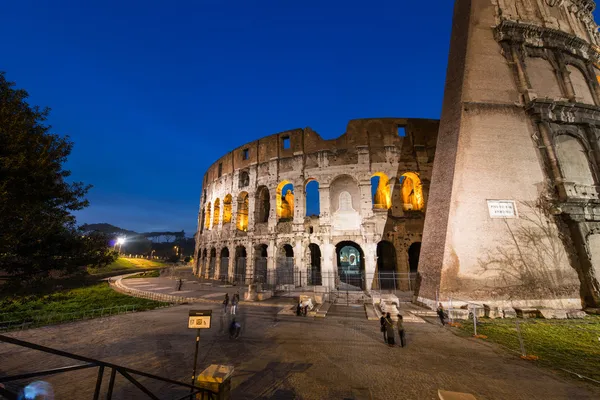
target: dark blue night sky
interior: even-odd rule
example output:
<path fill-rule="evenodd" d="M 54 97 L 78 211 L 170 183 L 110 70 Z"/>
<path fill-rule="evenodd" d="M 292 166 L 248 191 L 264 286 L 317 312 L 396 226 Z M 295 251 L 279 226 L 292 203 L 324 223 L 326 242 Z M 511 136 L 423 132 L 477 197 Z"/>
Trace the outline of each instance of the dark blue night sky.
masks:
<path fill-rule="evenodd" d="M 235 0 L 155 1 L 18 1 L 3 3 L 0 36 L 4 39 L 0 67 L 11 81 L 30 92 L 30 103 L 52 107 L 50 122 L 56 133 L 68 134 L 76 145 L 67 165 L 75 179 L 94 185 L 89 197 L 92 206 L 77 215 L 80 223 L 106 222 L 135 231 L 184 230 L 190 235 L 195 231 L 201 181 L 206 168 L 221 155 L 246 142 L 284 130 L 310 126 L 327 139 L 343 134 L 348 119 L 387 116 L 439 118 L 440 114 L 448 52 L 453 2 L 449 0 L 424 1 L 280 0 L 267 1 Z"/>

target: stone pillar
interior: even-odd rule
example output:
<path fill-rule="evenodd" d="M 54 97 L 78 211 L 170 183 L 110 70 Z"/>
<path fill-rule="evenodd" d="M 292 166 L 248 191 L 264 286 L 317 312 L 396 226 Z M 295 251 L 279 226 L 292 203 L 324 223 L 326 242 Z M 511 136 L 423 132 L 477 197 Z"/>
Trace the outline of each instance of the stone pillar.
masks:
<path fill-rule="evenodd" d="M 294 183 L 294 208 L 293 223 L 303 225 L 306 212 L 305 205 L 305 188 L 303 182 L 298 183 L 300 184 Z"/>
<path fill-rule="evenodd" d="M 364 261 L 365 265 L 365 290 L 370 291 L 372 287 L 377 264 L 376 244 L 372 243 L 366 243 L 361 246 L 363 250 L 365 259 Z"/>
<path fill-rule="evenodd" d="M 319 221 L 320 225 L 326 225 L 330 224 L 331 216 L 332 212 L 334 211 L 336 206 L 331 206 L 330 195 L 330 189 L 329 184 L 325 185 L 319 184 L 319 192 L 320 210 Z"/>
<path fill-rule="evenodd" d="M 212 259 L 211 254 L 210 248 L 207 248 L 207 262 L 206 267 L 204 271 L 203 277 L 206 279 L 209 279 L 210 277 L 210 276 L 209 272 Z"/>
<path fill-rule="evenodd" d="M 254 275 L 255 269 L 254 267 L 255 263 L 254 256 L 255 251 L 254 247 L 250 241 L 246 248 L 246 275 L 245 284 L 251 284 L 254 280 Z"/>
<path fill-rule="evenodd" d="M 256 194 L 254 191 L 252 194 L 248 193 L 248 227 L 248 231 L 254 230 L 255 222 L 255 218 L 256 198 Z"/>
<path fill-rule="evenodd" d="M 233 242 L 231 247 L 230 245 L 230 249 L 232 249 L 232 251 L 230 251 L 229 264 L 228 269 L 227 280 L 230 281 L 233 279 L 234 271 L 235 271 L 236 253 L 236 249 L 234 245 L 233 247 Z"/>
<path fill-rule="evenodd" d="M 304 253 L 302 243 L 302 238 L 297 236 L 295 240 L 294 251 L 294 282 L 296 286 L 304 287 L 307 283 L 306 276 L 306 267 Z"/>
<path fill-rule="evenodd" d="M 327 241 L 321 245 L 322 262 L 321 263 L 322 281 L 322 285 L 330 289 L 331 290 L 335 289 L 335 277 L 337 273 L 337 267 L 335 264 L 335 246 Z"/>
<path fill-rule="evenodd" d="M 215 267 L 213 274 L 213 276 L 209 278 L 211 279 L 218 279 L 220 271 L 221 258 L 221 254 L 219 250 L 216 254 Z"/>
<path fill-rule="evenodd" d="M 276 253 L 277 251 L 275 241 L 274 239 L 270 239 L 267 250 L 268 254 L 267 263 L 267 282 L 271 285 L 275 285 L 276 267 Z"/>
<path fill-rule="evenodd" d="M 360 213 L 363 218 L 370 218 L 373 214 L 373 204 L 371 192 L 371 183 L 370 179 L 368 180 L 362 180 L 359 182 L 360 200 Z"/>

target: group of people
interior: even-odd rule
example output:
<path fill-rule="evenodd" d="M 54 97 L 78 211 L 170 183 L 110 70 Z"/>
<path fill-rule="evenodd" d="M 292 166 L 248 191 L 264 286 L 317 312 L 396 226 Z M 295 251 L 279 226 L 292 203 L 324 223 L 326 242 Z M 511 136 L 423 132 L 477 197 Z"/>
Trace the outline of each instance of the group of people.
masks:
<path fill-rule="evenodd" d="M 228 308 L 229 306 L 229 310 L 232 316 L 236 314 L 237 307 L 240 301 L 239 292 L 236 292 L 233 296 L 231 300 L 228 293 L 226 293 L 225 298 L 223 302 L 223 308 L 224 314 L 227 314 Z"/>
<path fill-rule="evenodd" d="M 383 334 L 384 342 L 388 344 L 392 348 L 395 344 L 395 326 L 396 325 L 400 342 L 400 347 L 405 347 L 406 342 L 405 335 L 405 331 L 403 325 L 403 318 L 401 314 L 398 314 L 398 320 L 395 325 L 389 312 L 385 314 L 387 315 L 380 317 L 381 331 Z"/>

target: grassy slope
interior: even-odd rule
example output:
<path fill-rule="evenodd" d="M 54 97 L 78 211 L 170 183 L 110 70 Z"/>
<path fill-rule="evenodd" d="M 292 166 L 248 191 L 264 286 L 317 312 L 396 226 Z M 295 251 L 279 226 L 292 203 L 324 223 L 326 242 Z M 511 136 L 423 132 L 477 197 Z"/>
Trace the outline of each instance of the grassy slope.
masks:
<path fill-rule="evenodd" d="M 135 310 L 146 310 L 156 308 L 165 304 L 160 302 L 137 298 L 118 293 L 109 287 L 108 283 L 99 283 L 89 286 L 64 290 L 45 295 L 11 296 L 0 299 L 0 321 L 18 320 L 16 321 L 28 320 L 57 313 L 80 313 L 87 312 L 90 317 L 90 311 L 104 308 L 120 306 L 135 306 Z"/>
<path fill-rule="evenodd" d="M 122 271 L 134 269 L 147 268 L 161 268 L 167 265 L 163 263 L 158 261 L 138 258 L 121 258 L 123 257 L 117 259 L 114 263 L 102 268 L 88 268 L 88 272 L 91 274 L 99 274 L 111 272 L 116 271 Z"/>
<path fill-rule="evenodd" d="M 520 322 L 521 331 L 524 342 L 524 346 L 527 354 L 540 357 L 537 362 L 561 369 L 565 369 L 591 378 L 600 381 L 600 316 L 590 316 L 584 320 L 529 320 Z M 515 320 L 479 320 L 482 322 L 478 326 L 478 334 L 486 335 L 489 341 L 497 343 L 509 349 L 520 353 L 520 347 Z M 472 322 L 464 322 L 461 328 L 462 333 L 473 334 L 473 329 Z"/>

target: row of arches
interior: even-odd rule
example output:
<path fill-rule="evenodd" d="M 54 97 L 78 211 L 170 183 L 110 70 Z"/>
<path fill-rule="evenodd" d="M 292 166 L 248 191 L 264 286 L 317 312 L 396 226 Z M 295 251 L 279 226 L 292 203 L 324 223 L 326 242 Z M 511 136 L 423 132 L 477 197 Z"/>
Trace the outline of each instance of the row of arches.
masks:
<path fill-rule="evenodd" d="M 414 172 L 407 172 L 398 179 L 390 180 L 385 173 L 377 172 L 371 179 L 372 202 L 374 209 L 390 209 L 392 205 L 392 194 L 396 184 L 400 185 L 400 190 L 399 198 L 402 203 L 402 209 L 406 211 L 419 211 L 424 209 L 424 200 L 422 184 L 418 174 Z M 275 191 L 275 209 L 278 222 L 293 221 L 295 206 L 294 186 L 288 179 L 279 183 Z M 204 212 L 204 229 L 210 229 L 220 224 L 222 218 L 222 224 L 230 223 L 232 218 L 232 196 L 228 193 L 223 200 L 223 206 L 218 198 L 214 201 L 214 205 L 207 203 Z M 265 223 L 269 220 L 271 209 L 271 198 L 269 189 L 262 185 L 257 188 L 255 195 L 255 223 Z M 316 179 L 310 178 L 305 185 L 305 216 L 316 216 L 320 215 L 320 205 L 319 184 Z M 249 194 L 243 190 L 238 196 L 236 228 L 241 231 L 248 230 Z"/>
<path fill-rule="evenodd" d="M 260 243 L 254 246 L 254 258 L 253 266 L 249 272 L 246 246 L 240 245 L 236 246 L 234 251 L 233 270 L 229 272 L 230 258 L 229 248 L 225 247 L 220 250 L 218 278 L 242 284 L 253 283 L 272 283 L 276 285 L 289 285 L 302 286 L 309 285 L 319 286 L 323 284 L 323 278 L 321 268 L 322 257 L 319 244 L 311 243 L 305 249 L 306 270 L 302 271 L 295 267 L 295 256 L 293 247 L 289 244 L 284 244 L 278 247 L 275 256 L 275 271 L 268 272 L 268 245 Z M 350 241 L 342 241 L 336 245 L 336 286 L 342 290 L 364 290 L 366 286 L 365 257 L 362 248 L 357 243 Z M 396 250 L 393 244 L 387 241 L 380 241 L 377 246 L 377 265 L 376 278 L 373 282 L 373 287 L 383 290 L 392 289 L 397 289 L 398 276 Z M 201 268 L 200 275 L 214 278 L 216 273 L 217 251 L 214 247 L 209 250 L 205 249 L 200 252 L 199 263 Z M 411 275 L 417 273 L 421 242 L 415 242 L 408 249 L 409 271 Z"/>

